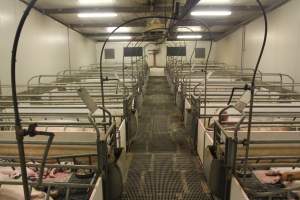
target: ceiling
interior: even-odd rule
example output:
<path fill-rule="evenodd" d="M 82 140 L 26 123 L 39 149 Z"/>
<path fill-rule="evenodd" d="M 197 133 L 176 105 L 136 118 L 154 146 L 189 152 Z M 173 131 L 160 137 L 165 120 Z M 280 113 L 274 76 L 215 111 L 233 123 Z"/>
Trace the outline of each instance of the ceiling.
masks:
<path fill-rule="evenodd" d="M 159 19 L 163 28 L 152 30 L 151 33 L 147 27 L 152 19 L 137 20 L 128 24 L 113 35 L 120 36 L 126 36 L 130 35 L 135 40 L 154 40 L 163 36 L 169 40 L 177 40 L 177 35 L 183 34 L 188 35 L 202 34 L 202 40 L 218 40 L 235 30 L 242 25 L 247 23 L 260 16 L 261 12 L 255 0 L 39 0 L 36 4 L 36 9 L 71 28 L 76 31 L 92 39 L 99 41 L 104 41 L 113 29 L 112 27 L 116 27 L 127 21 L 138 17 L 151 16 L 174 16 L 176 6 L 173 3 L 179 2 L 179 10 L 177 16 L 179 20 L 172 20 Z M 233 13 L 229 16 L 207 17 L 191 16 L 191 11 L 206 11 L 208 10 L 229 10 Z M 111 12 L 117 13 L 117 17 L 103 18 L 79 18 L 77 13 L 96 13 Z M 280 6 L 290 0 L 261 0 L 266 10 L 270 11 Z M 19 0 L 27 4 L 31 0 Z M 167 32 L 165 28 L 170 28 Z M 178 31 L 177 27 L 181 27 Z"/>

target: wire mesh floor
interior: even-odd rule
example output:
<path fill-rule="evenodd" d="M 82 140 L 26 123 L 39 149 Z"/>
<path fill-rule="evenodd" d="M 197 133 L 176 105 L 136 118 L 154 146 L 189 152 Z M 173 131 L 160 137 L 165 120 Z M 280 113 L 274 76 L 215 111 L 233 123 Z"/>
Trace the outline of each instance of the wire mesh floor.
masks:
<path fill-rule="evenodd" d="M 184 126 L 180 112 L 176 107 L 174 103 L 174 98 L 170 92 L 167 81 L 165 77 L 150 77 L 147 90 L 144 98 L 144 102 L 139 121 L 139 127 L 137 140 L 131 145 L 132 159 L 129 169 L 126 183 L 124 187 L 123 200 L 203 200 L 210 200 L 211 198 L 204 177 L 203 170 L 197 157 L 192 155 L 187 140 Z"/>

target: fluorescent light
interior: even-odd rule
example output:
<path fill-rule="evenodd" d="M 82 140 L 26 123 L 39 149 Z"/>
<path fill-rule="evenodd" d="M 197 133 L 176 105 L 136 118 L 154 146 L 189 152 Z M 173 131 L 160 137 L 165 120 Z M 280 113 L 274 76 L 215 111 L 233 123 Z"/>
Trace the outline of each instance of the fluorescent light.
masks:
<path fill-rule="evenodd" d="M 102 13 L 79 13 L 78 16 L 80 18 L 101 18 L 114 17 L 118 16 L 117 13 L 108 12 L 104 12 Z"/>
<path fill-rule="evenodd" d="M 114 32 L 116 32 L 121 33 L 130 32 L 130 28 L 128 27 L 121 27 Z M 117 27 L 108 27 L 106 28 L 107 32 L 109 32 L 110 33 L 114 31 Z"/>
<path fill-rule="evenodd" d="M 228 16 L 232 14 L 232 12 L 228 10 L 220 10 L 218 11 L 197 11 L 191 12 L 191 15 L 194 16 Z"/>
<path fill-rule="evenodd" d="M 178 34 L 177 39 L 201 39 L 202 37 L 202 35 L 179 35 Z"/>
<path fill-rule="evenodd" d="M 112 4 L 116 1 L 114 0 L 78 0 L 79 4 L 84 5 L 107 5 Z"/>
<path fill-rule="evenodd" d="M 199 1 L 198 5 L 203 4 L 209 4 L 213 5 L 220 4 L 224 4 L 233 3 L 232 0 L 200 0 L 200 3 Z"/>
<path fill-rule="evenodd" d="M 178 31 L 176 32 L 197 32 L 202 31 L 202 27 L 200 26 L 185 26 L 187 27 L 183 26 L 178 26 L 176 30 Z"/>
<path fill-rule="evenodd" d="M 129 40 L 133 38 L 130 36 L 111 36 L 110 35 L 109 40 Z"/>

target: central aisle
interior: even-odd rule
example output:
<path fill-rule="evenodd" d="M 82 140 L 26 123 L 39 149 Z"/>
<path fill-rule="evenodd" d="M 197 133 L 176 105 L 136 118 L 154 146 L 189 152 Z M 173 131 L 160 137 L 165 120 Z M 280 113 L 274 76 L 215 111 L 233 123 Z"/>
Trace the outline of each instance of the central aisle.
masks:
<path fill-rule="evenodd" d="M 132 154 L 132 160 L 130 165 L 122 199 L 141 200 L 211 200 L 209 195 L 202 168 L 197 157 L 192 155 L 188 145 L 185 131 L 180 112 L 176 107 L 174 103 L 174 99 L 167 82 L 166 77 L 149 77 L 148 87 L 144 98 L 144 102 L 139 124 L 139 134 L 138 138 L 133 144 L 130 151 Z"/>

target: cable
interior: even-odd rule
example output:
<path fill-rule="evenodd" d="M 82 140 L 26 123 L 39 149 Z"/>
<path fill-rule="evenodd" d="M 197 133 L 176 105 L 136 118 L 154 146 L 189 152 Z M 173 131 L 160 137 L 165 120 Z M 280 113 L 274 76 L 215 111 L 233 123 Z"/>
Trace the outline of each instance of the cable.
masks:
<path fill-rule="evenodd" d="M 264 21 L 264 27 L 265 25 L 264 33 L 264 37 L 263 42 L 258 59 L 255 67 L 254 72 L 252 79 L 251 86 L 251 91 L 250 104 L 249 111 L 248 128 L 247 133 L 245 157 L 244 170 L 244 175 L 246 174 L 246 170 L 248 162 L 249 150 L 250 145 L 249 142 L 251 138 L 251 130 L 253 111 L 254 98 L 255 88 L 255 81 L 257 72 L 261 61 L 262 55 L 263 55 L 267 39 L 268 33 L 268 21 L 266 13 L 264 8 L 260 0 L 256 0 L 260 8 L 263 15 Z"/>
<path fill-rule="evenodd" d="M 28 185 L 28 181 L 26 168 L 24 146 L 23 140 L 24 138 L 19 111 L 18 106 L 17 92 L 16 83 L 16 58 L 19 41 L 22 30 L 26 20 L 31 10 L 34 6 L 37 1 L 38 0 L 31 0 L 23 14 L 20 21 L 15 35 L 12 52 L 11 63 L 11 74 L 12 96 L 13 102 L 15 117 L 15 126 L 16 138 L 18 145 L 18 147 L 20 163 L 22 179 L 24 194 L 24 199 L 26 200 L 30 200 L 30 194 Z"/>

